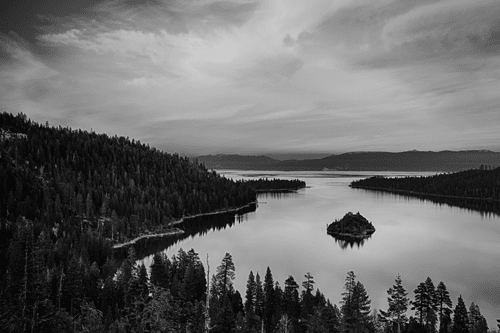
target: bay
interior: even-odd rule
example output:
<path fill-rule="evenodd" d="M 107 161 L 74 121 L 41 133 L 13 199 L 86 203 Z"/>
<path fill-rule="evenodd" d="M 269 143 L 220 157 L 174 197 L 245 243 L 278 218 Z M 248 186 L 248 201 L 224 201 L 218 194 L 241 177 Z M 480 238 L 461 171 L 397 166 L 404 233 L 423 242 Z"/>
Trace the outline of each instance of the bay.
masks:
<path fill-rule="evenodd" d="M 193 248 L 204 261 L 208 253 L 212 273 L 227 252 L 231 254 L 236 267 L 235 287 L 244 296 L 249 271 L 259 272 L 263 279 L 267 266 L 271 268 L 274 278 L 282 287 L 286 278 L 291 274 L 300 284 L 308 271 L 313 276 L 317 286 L 334 304 L 340 301 L 347 272 L 352 270 L 364 285 L 372 301 L 372 309 L 387 309 L 387 289 L 393 285 L 396 274 L 401 274 L 404 286 L 413 300 L 413 289 L 429 275 L 436 286 L 441 280 L 446 284 L 455 306 L 458 296 L 462 295 L 468 308 L 472 301 L 478 304 L 491 329 L 496 328 L 496 318 L 500 318 L 500 284 L 498 280 L 500 269 L 500 217 L 494 214 L 479 212 L 417 198 L 352 188 L 348 186 L 351 181 L 375 175 L 394 176 L 417 175 L 430 175 L 435 173 L 359 172 L 276 172 L 219 170 L 226 177 L 234 179 L 251 179 L 257 177 L 293 179 L 297 178 L 306 181 L 308 187 L 293 193 L 271 194 L 258 194 L 258 210 L 240 216 L 237 221 L 226 228 L 218 228 L 201 235 L 181 240 L 164 250 L 169 257 L 177 253 L 180 248 L 186 250 Z M 350 212 L 359 212 L 376 226 L 376 232 L 361 245 L 343 246 L 326 233 L 326 225 Z M 142 259 L 149 268 L 152 256 Z"/>

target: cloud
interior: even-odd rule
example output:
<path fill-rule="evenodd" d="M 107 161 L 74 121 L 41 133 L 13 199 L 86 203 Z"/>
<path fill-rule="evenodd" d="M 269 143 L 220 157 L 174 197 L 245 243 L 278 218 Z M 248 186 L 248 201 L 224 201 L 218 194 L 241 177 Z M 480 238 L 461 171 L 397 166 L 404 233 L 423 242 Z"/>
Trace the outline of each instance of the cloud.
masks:
<path fill-rule="evenodd" d="M 486 54 L 483 49 L 496 47 L 495 22 L 490 13 L 496 8 L 494 3 L 458 1 L 455 9 L 449 1 L 343 1 L 317 0 L 309 2 L 295 0 L 227 1 L 161 1 L 137 3 L 127 1 L 102 2 L 86 10 L 87 14 L 55 19 L 55 24 L 41 29 L 36 44 L 22 43 L 11 37 L 4 37 L 0 50 L 1 107 L 14 112 L 23 111 L 36 120 L 132 137 L 170 151 L 213 153 L 224 151 L 258 152 L 264 150 L 340 151 L 370 149 L 453 149 L 457 144 L 490 149 L 500 120 L 494 112 L 499 106 L 498 91 L 500 61 L 493 52 Z M 478 37 L 465 30 L 467 20 L 473 22 L 473 31 Z M 462 137 L 463 132 L 475 136 L 473 141 Z"/>
<path fill-rule="evenodd" d="M 419 50 L 418 54 L 425 56 L 463 57 L 470 53 L 485 55 L 494 55 L 499 46 L 498 33 L 500 29 L 500 21 L 497 14 L 500 9 L 500 2 L 491 0 L 473 1 L 464 0 L 454 1 L 448 0 L 418 7 L 388 21 L 383 28 L 381 37 L 387 50 L 391 50 L 400 46 L 411 47 Z"/>

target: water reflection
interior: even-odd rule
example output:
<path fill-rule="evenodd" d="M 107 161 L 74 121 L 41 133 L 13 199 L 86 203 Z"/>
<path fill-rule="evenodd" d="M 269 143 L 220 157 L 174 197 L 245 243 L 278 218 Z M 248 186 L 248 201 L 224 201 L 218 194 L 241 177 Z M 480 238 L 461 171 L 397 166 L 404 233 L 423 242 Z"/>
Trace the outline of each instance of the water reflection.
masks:
<path fill-rule="evenodd" d="M 279 190 L 281 191 L 266 192 L 262 192 L 258 193 L 258 197 L 259 201 L 261 201 L 267 199 L 285 199 L 299 195 L 297 194 L 299 193 L 295 190 Z"/>
<path fill-rule="evenodd" d="M 183 223 L 176 225 L 177 228 L 184 230 L 183 234 L 152 238 L 144 238 L 137 241 L 134 245 L 134 249 L 139 260 L 169 248 L 178 243 L 190 237 L 194 238 L 198 236 L 202 236 L 212 231 L 219 231 L 234 226 L 235 224 L 247 221 L 248 217 L 247 213 L 255 211 L 258 205 L 254 204 L 242 209 L 237 212 L 209 215 L 192 218 L 186 218 Z M 119 262 L 123 260 L 127 254 L 127 247 L 115 249 L 115 259 Z"/>
<path fill-rule="evenodd" d="M 340 237 L 336 237 L 332 235 L 330 235 L 340 247 L 341 249 L 345 250 L 349 248 L 353 249 L 355 244 L 357 248 L 360 248 L 366 243 L 364 242 L 371 238 L 371 236 L 368 237 L 363 239 L 354 239 L 350 238 L 348 239 Z"/>
<path fill-rule="evenodd" d="M 406 194 L 401 192 L 395 193 L 385 191 L 370 189 L 360 189 L 364 191 L 374 191 L 383 195 L 387 195 L 401 197 L 408 199 L 416 198 L 423 202 L 432 202 L 440 206 L 444 205 L 452 207 L 458 207 L 472 211 L 479 212 L 481 216 L 486 217 L 500 216 L 500 201 L 494 200 L 468 199 L 464 198 L 442 197 L 432 196 L 420 194 Z"/>

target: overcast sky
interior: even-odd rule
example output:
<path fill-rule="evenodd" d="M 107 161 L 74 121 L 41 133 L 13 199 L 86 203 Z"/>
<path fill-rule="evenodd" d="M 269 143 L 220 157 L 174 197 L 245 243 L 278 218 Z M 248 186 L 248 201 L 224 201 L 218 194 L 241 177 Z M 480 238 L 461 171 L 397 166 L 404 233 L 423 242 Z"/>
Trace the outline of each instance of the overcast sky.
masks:
<path fill-rule="evenodd" d="M 16 0 L 0 9 L 0 108 L 13 113 L 24 112 L 35 121 L 126 136 L 170 152 L 194 155 L 229 152 L 251 154 L 271 152 L 338 152 L 368 150 L 402 151 L 406 150 L 481 149 L 500 151 L 500 0 L 261 0 L 257 1 L 167 0 L 132 1 Z"/>

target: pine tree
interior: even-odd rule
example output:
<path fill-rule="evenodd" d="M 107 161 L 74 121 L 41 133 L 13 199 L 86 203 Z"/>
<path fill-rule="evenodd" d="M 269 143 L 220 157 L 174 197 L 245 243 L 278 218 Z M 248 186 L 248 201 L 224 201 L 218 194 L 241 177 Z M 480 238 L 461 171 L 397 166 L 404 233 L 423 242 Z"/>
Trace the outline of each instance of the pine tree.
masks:
<path fill-rule="evenodd" d="M 351 270 L 347 275 L 344 289 L 343 298 L 341 302 L 342 306 L 341 310 L 342 312 L 344 330 L 348 333 L 358 333 L 368 330 L 370 323 L 370 305 L 371 301 L 362 283 L 358 281 L 356 283 L 354 274 Z"/>
<path fill-rule="evenodd" d="M 262 318 L 263 310 L 264 299 L 263 288 L 260 276 L 258 272 L 256 273 L 255 282 L 255 314 L 261 318 Z"/>
<path fill-rule="evenodd" d="M 266 274 L 264 280 L 264 290 L 263 288 L 264 293 L 263 316 L 264 328 L 266 332 L 272 332 L 272 319 L 274 311 L 275 304 L 274 303 L 274 284 L 273 277 L 271 271 L 269 267 L 267 267 Z"/>
<path fill-rule="evenodd" d="M 464 302 L 461 295 L 460 295 L 458 299 L 458 301 L 454 311 L 453 326 L 452 333 L 468 333 L 469 331 L 469 326 L 468 313 Z"/>
<path fill-rule="evenodd" d="M 436 303 L 436 294 L 434 286 L 430 277 L 427 277 L 426 281 L 418 285 L 414 292 L 415 294 L 415 299 L 412 303 L 412 310 L 416 310 L 416 314 L 419 318 L 419 322 L 421 325 L 425 325 L 427 331 L 431 333 L 435 331 L 436 317 L 437 304 Z"/>
<path fill-rule="evenodd" d="M 143 299 L 147 297 L 149 294 L 149 289 L 148 284 L 149 281 L 146 267 L 145 266 L 143 262 L 139 267 L 138 274 L 138 281 L 140 289 L 140 294 Z"/>
<path fill-rule="evenodd" d="M 352 333 L 355 320 L 356 320 L 355 315 L 355 310 L 353 300 L 353 296 L 354 290 L 356 286 L 355 275 L 353 271 L 348 272 L 345 280 L 344 291 L 342 294 L 341 306 L 342 320 L 344 331 L 348 333 Z"/>
<path fill-rule="evenodd" d="M 220 264 L 216 269 L 216 273 L 212 280 L 211 297 L 210 302 L 211 322 L 213 323 L 215 332 L 230 332 L 235 326 L 235 314 L 233 310 L 233 306 L 231 299 L 234 293 L 233 285 L 233 281 L 235 277 L 235 267 L 230 254 L 226 253 Z"/>
<path fill-rule="evenodd" d="M 483 315 L 481 313 L 478 305 L 474 304 L 474 302 L 472 302 L 469 309 L 469 329 L 470 333 L 487 333 L 488 329 L 487 322 Z"/>
<path fill-rule="evenodd" d="M 363 332 L 369 330 L 370 324 L 370 307 L 371 301 L 365 289 L 363 284 L 359 281 L 357 281 L 356 286 L 353 292 L 353 304 L 355 309 L 355 313 L 356 321 L 354 327 L 354 332 Z"/>
<path fill-rule="evenodd" d="M 255 312 L 255 287 L 256 289 L 255 279 L 254 275 L 252 271 L 250 271 L 246 287 L 247 285 L 245 296 L 245 302 L 244 306 L 245 308 L 245 312 L 248 313 L 251 307 Z"/>
<path fill-rule="evenodd" d="M 425 319 L 426 325 L 428 332 L 433 333 L 435 332 L 437 319 L 436 314 L 437 308 L 436 295 L 436 291 L 433 283 L 430 277 L 427 277 L 425 283 L 428 296 L 428 305 L 427 310 L 425 314 Z"/>
<path fill-rule="evenodd" d="M 314 283 L 313 276 L 308 272 L 303 276 L 307 279 L 301 283 L 304 289 L 305 289 L 302 294 L 302 313 L 301 318 L 305 321 L 309 320 L 309 317 L 313 315 L 314 311 L 313 306 L 313 297 L 312 292 L 314 288 Z"/>
<path fill-rule="evenodd" d="M 451 312 L 452 302 L 450 298 L 449 293 L 446 288 L 445 284 L 441 281 L 438 285 L 436 289 L 436 303 L 439 313 L 439 333 L 448 333 L 448 328 L 451 323 L 451 316 L 450 318 Z"/>
<path fill-rule="evenodd" d="M 283 314 L 280 319 L 275 332 L 278 333 L 290 333 L 294 332 L 293 330 L 293 326 L 292 321 L 288 316 L 287 314 Z"/>
<path fill-rule="evenodd" d="M 299 294 L 298 293 L 299 286 L 291 275 L 285 280 L 285 286 L 283 298 L 284 298 L 284 310 L 287 315 L 287 318 L 292 321 L 294 327 L 297 327 L 299 325 L 297 323 L 299 318 L 300 312 Z"/>
<path fill-rule="evenodd" d="M 226 294 L 233 289 L 233 282 L 232 282 L 235 278 L 235 268 L 234 264 L 232 260 L 232 256 L 228 253 L 226 253 L 220 264 L 217 268 L 215 279 L 216 292 L 222 297 Z"/>
<path fill-rule="evenodd" d="M 167 288 L 168 286 L 168 273 L 166 269 L 166 261 L 169 260 L 163 253 L 158 252 L 154 254 L 151 266 L 150 267 L 150 280 L 152 284 L 158 287 Z"/>
<path fill-rule="evenodd" d="M 389 308 L 386 312 L 379 310 L 381 315 L 384 320 L 395 324 L 397 328 L 397 333 L 400 333 L 402 325 L 408 322 L 408 320 L 405 314 L 408 308 L 409 300 L 407 296 L 408 294 L 402 284 L 401 276 L 398 274 L 395 285 L 387 290 L 389 296 L 387 299 Z"/>

